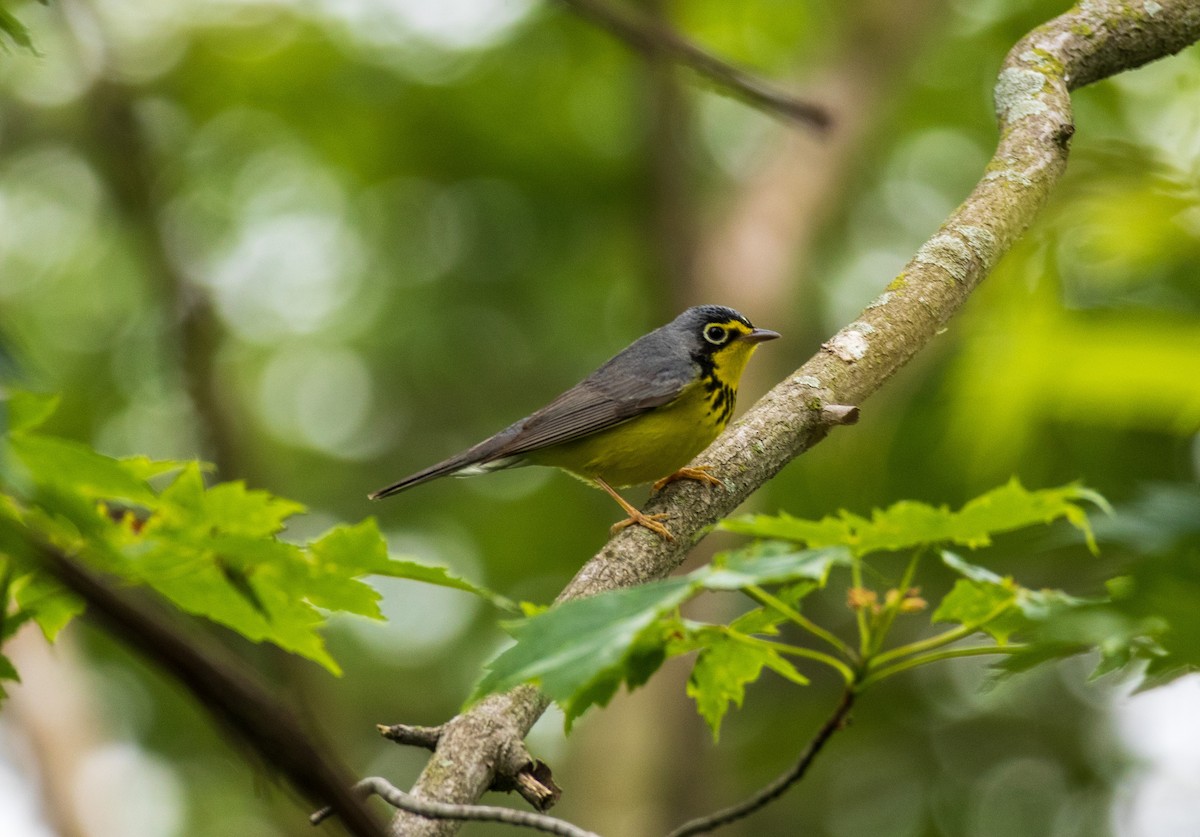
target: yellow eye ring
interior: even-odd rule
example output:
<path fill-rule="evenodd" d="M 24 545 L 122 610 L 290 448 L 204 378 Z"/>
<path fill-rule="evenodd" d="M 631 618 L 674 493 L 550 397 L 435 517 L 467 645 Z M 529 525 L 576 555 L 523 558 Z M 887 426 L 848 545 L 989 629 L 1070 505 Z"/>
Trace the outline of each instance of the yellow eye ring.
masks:
<path fill-rule="evenodd" d="M 705 327 L 703 334 L 704 339 L 710 343 L 716 345 L 720 345 L 726 342 L 729 336 L 727 329 L 722 326 L 713 324 Z"/>

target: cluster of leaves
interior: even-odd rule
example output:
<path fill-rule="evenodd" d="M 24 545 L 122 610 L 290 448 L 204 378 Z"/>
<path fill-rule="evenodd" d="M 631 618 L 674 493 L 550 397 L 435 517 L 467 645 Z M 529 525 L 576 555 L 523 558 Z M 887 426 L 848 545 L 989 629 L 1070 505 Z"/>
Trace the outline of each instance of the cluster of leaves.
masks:
<path fill-rule="evenodd" d="M 305 545 L 280 539 L 289 518 L 306 510 L 298 503 L 234 482 L 206 485 L 200 462 L 153 461 L 144 457 L 113 459 L 82 444 L 37 432 L 58 403 L 50 397 L 16 393 L 3 402 L 7 428 L 0 454 L 0 605 L 0 642 L 9 637 L 23 623 L 33 619 L 51 640 L 84 606 L 53 579 L 38 556 L 51 549 L 127 584 L 149 587 L 181 610 L 219 623 L 255 641 L 266 641 L 318 663 L 335 674 L 341 670 L 326 649 L 320 630 L 332 613 L 343 612 L 381 620 L 377 591 L 362 578 L 374 574 L 418 580 L 478 593 L 507 608 L 513 605 L 439 568 L 391 558 L 374 519 L 335 527 Z M 0 680 L 18 678 L 11 662 L 0 656 Z"/>
<path fill-rule="evenodd" d="M 1108 508 L 1102 498 L 1077 484 L 1031 492 L 1014 481 L 974 499 L 957 511 L 907 500 L 873 512 L 869 518 L 845 512 L 819 520 L 802 520 L 785 514 L 749 516 L 725 522 L 724 528 L 756 538 L 748 546 L 719 556 L 713 564 L 677 578 L 571 602 L 511 625 L 516 642 L 492 663 L 478 690 L 481 694 L 532 681 L 563 706 L 568 725 L 591 705 L 604 705 L 623 683 L 631 689 L 641 684 L 668 658 L 696 651 L 688 691 L 716 737 L 730 704 L 741 705 L 746 687 L 768 669 L 799 685 L 809 682 L 798 665 L 820 663 L 836 671 L 850 689 L 860 691 L 904 670 L 950 658 L 983 654 L 1006 655 L 1005 666 L 1014 670 L 1059 657 L 1099 648 L 1104 672 L 1156 651 L 1143 626 L 1131 620 L 1115 633 L 1110 620 L 1095 618 L 1105 603 L 1080 599 L 1057 590 L 1030 590 L 1010 578 L 964 560 L 949 547 L 977 549 L 990 545 L 993 535 L 1064 519 L 1079 530 L 1094 552 L 1095 544 L 1083 503 Z M 927 609 L 914 582 L 923 555 L 936 554 L 958 578 L 932 612 L 932 622 L 951 625 L 920 640 L 889 647 L 886 641 L 897 617 Z M 849 583 L 844 594 L 856 617 L 858 641 L 848 642 L 802 613 L 803 599 L 827 587 L 839 568 Z M 701 623 L 683 617 L 680 606 L 702 591 L 739 592 L 757 605 L 727 625 Z M 908 552 L 907 565 L 897 584 L 880 595 L 863 584 L 865 560 L 878 554 Z M 780 629 L 787 624 L 814 640 L 808 646 L 783 642 Z"/>

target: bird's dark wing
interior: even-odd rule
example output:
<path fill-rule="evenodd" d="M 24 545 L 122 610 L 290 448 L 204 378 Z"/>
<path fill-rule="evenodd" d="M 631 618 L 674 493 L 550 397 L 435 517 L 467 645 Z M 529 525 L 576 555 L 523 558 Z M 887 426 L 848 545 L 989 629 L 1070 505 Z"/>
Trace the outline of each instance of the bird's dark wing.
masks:
<path fill-rule="evenodd" d="M 678 396 L 691 376 L 663 375 L 650 379 L 630 377 L 619 381 L 586 380 L 513 427 L 514 432 L 496 451 L 496 457 L 518 456 L 596 433 L 633 418 L 647 411 L 666 404 Z"/>
<path fill-rule="evenodd" d="M 660 329 L 643 337 L 614 357 L 583 381 L 535 413 L 453 457 L 428 467 L 370 495 L 372 499 L 386 497 L 423 482 L 454 473 L 494 470 L 519 464 L 528 453 L 599 432 L 673 400 L 695 376 L 693 364 L 687 352 Z"/>

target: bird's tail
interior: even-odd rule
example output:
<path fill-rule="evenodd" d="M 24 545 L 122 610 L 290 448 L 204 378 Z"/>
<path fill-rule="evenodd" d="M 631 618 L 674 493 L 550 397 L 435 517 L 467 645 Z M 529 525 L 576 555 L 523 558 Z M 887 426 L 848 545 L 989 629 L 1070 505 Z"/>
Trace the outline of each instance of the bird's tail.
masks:
<path fill-rule="evenodd" d="M 391 496 L 414 486 L 448 475 L 465 476 L 485 473 L 521 464 L 514 456 L 482 461 L 477 452 L 473 449 L 430 466 L 368 495 L 369 499 L 376 500 Z"/>

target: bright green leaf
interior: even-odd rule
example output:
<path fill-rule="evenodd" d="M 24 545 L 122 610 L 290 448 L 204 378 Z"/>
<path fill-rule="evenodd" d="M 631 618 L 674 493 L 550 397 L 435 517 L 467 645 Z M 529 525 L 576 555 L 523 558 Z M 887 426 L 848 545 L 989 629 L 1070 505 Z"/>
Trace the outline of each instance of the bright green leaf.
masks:
<path fill-rule="evenodd" d="M 537 683 L 546 694 L 563 705 L 567 726 L 592 704 L 604 705 L 624 681 L 632 688 L 644 681 L 663 659 L 674 610 L 697 589 L 688 578 L 675 578 L 565 603 L 533 617 L 510 624 L 510 630 L 517 643 L 493 660 L 475 692 L 476 698 L 488 693 L 505 690 L 526 682 Z"/>
<path fill-rule="evenodd" d="M 499 609 L 517 613 L 532 614 L 527 604 L 519 605 L 506 597 L 487 588 L 454 575 L 446 568 L 439 566 L 426 565 L 406 560 L 390 559 L 387 564 L 371 571 L 376 574 L 396 578 L 409 579 L 467 592 L 486 600 Z"/>
<path fill-rule="evenodd" d="M 129 473 L 139 479 L 147 481 L 167 473 L 181 470 L 190 465 L 194 465 L 201 470 L 210 470 L 214 467 L 206 463 L 187 461 L 163 460 L 155 460 L 145 456 L 121 457 L 120 462 Z"/>
<path fill-rule="evenodd" d="M 500 594 L 450 573 L 447 568 L 403 560 L 393 559 L 388 556 L 387 546 L 374 518 L 369 518 L 356 525 L 335 527 L 310 546 L 319 568 L 337 567 L 342 574 L 353 576 L 373 574 L 395 578 L 412 580 L 467 592 L 489 601 L 496 607 L 516 613 L 522 612 L 518 605 Z"/>
<path fill-rule="evenodd" d="M 1013 615 L 1019 616 L 1016 587 L 1010 580 L 1000 584 L 959 579 L 949 593 L 945 596 L 932 616 L 932 622 L 952 622 L 974 627 L 987 632 L 999 642 L 1004 643 L 1021 622 L 1013 620 Z"/>
<path fill-rule="evenodd" d="M 35 484 L 57 488 L 66 493 L 73 493 L 95 500 L 121 500 L 144 506 L 151 506 L 155 501 L 155 495 L 145 481 L 137 476 L 120 461 L 97 453 L 81 443 L 46 436 L 21 435 L 10 438 L 10 447 L 13 454 L 29 472 Z"/>
<path fill-rule="evenodd" d="M 801 674 L 767 642 L 759 641 L 728 628 L 707 626 L 695 633 L 695 640 L 701 647 L 687 685 L 687 694 L 694 699 L 699 713 L 708 723 L 715 741 L 719 738 L 721 723 L 731 703 L 740 708 L 744 699 L 746 685 L 757 680 L 766 666 L 794 683 L 805 685 L 810 681 Z"/>
<path fill-rule="evenodd" d="M 694 571 L 688 576 L 707 590 L 736 590 L 751 586 L 786 584 L 804 581 L 824 585 L 833 566 L 850 564 L 851 552 L 843 547 L 800 549 L 784 542 L 768 542 L 721 555 L 711 564 Z"/>
<path fill-rule="evenodd" d="M 259 490 L 249 490 L 241 481 L 218 483 L 207 490 L 204 495 L 204 509 L 208 523 L 226 533 L 255 537 L 266 537 L 276 534 L 284 529 L 286 519 L 307 510 L 302 504 Z"/>
<path fill-rule="evenodd" d="M 226 577 L 214 563 L 193 563 L 190 573 L 157 580 L 153 587 L 185 612 L 199 615 L 227 626 L 255 642 L 266 641 L 316 662 L 335 674 L 340 674 L 340 668 L 328 653 L 317 630 L 326 621 L 314 607 L 296 595 L 294 590 L 280 588 L 266 579 L 255 578 L 254 589 L 260 604 L 257 608 L 243 596 L 234 594 Z"/>
<path fill-rule="evenodd" d="M 986 568 L 971 564 L 956 554 L 947 550 L 942 550 L 940 554 L 943 562 L 946 566 L 968 579 L 973 581 L 1000 585 L 1004 583 L 1004 578 Z"/>
<path fill-rule="evenodd" d="M 54 641 L 62 629 L 75 617 L 85 610 L 84 602 L 50 578 L 39 572 L 27 575 L 14 581 L 11 590 L 12 597 L 23 613 L 27 613 L 37 624 L 48 641 Z"/>
<path fill-rule="evenodd" d="M 861 518 L 845 512 L 839 517 L 828 516 L 818 521 L 806 520 L 782 512 L 777 515 L 747 515 L 723 520 L 718 528 L 761 539 L 776 539 L 803 543 L 813 548 L 838 545 L 852 546 L 855 541 L 854 531 L 865 521 Z"/>
<path fill-rule="evenodd" d="M 1096 551 L 1093 535 L 1085 513 L 1079 502 L 1089 502 L 1107 512 L 1112 510 L 1099 494 L 1074 483 L 1057 488 L 1032 491 L 1026 489 L 1014 478 L 1005 485 L 981 495 L 967 503 L 956 516 L 954 540 L 959 543 L 972 547 L 989 544 L 989 535 L 1017 529 L 1036 524 L 1048 524 L 1059 518 L 1064 518 L 1083 533 L 1092 551 Z"/>
<path fill-rule="evenodd" d="M 1086 515 L 1080 503 L 1089 502 L 1107 510 L 1107 503 L 1098 495 L 1075 484 L 1030 492 L 1015 480 L 971 500 L 958 512 L 913 501 L 901 501 L 887 508 L 874 510 L 869 520 L 844 511 L 818 521 L 801 520 L 788 515 L 744 517 L 726 521 L 722 528 L 761 538 L 778 538 L 804 543 L 811 547 L 842 545 L 861 555 L 877 551 L 897 551 L 938 543 L 953 543 L 973 548 L 989 545 L 995 534 L 1063 518 L 1082 531 L 1094 551 L 1094 543 Z"/>

